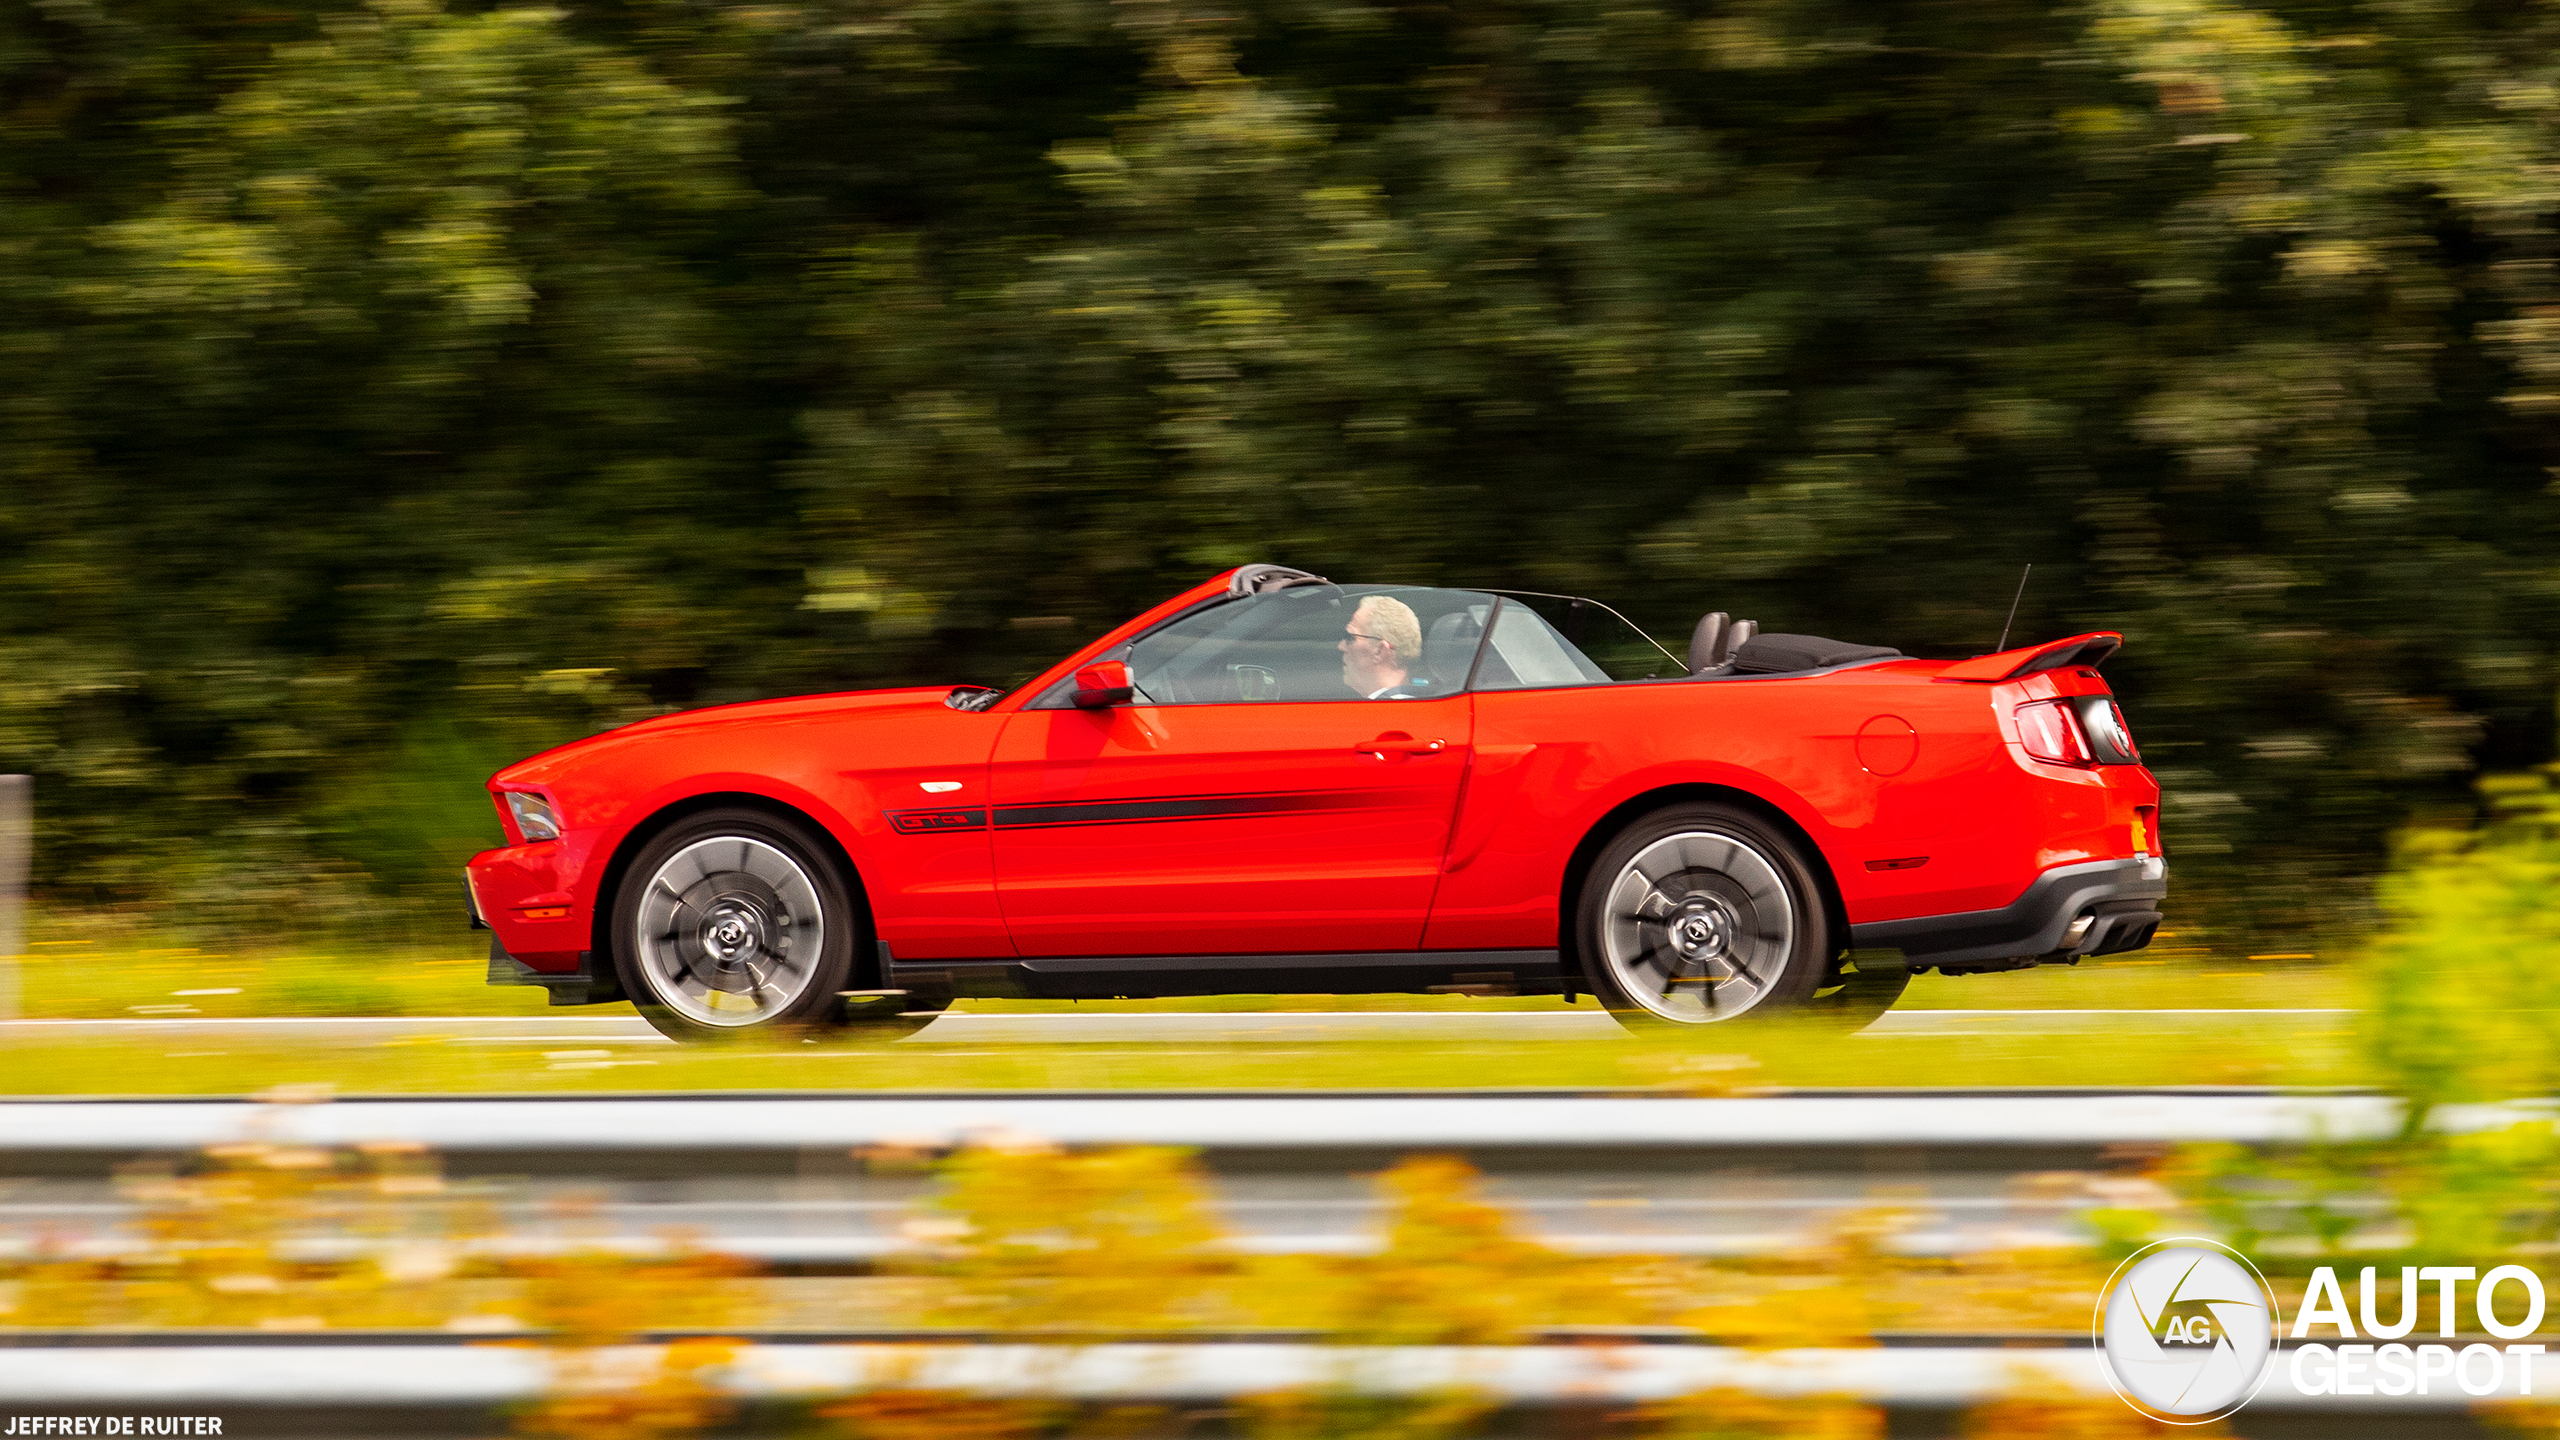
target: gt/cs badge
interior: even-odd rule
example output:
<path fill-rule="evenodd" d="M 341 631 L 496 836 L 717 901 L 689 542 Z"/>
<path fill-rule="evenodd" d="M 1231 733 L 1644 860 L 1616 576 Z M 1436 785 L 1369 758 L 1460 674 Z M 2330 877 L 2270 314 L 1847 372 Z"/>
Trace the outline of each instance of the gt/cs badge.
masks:
<path fill-rule="evenodd" d="M 965 809 L 896 811 L 884 812 L 894 831 L 900 834 L 921 834 L 985 829 L 988 821 L 987 812 L 982 808 Z"/>

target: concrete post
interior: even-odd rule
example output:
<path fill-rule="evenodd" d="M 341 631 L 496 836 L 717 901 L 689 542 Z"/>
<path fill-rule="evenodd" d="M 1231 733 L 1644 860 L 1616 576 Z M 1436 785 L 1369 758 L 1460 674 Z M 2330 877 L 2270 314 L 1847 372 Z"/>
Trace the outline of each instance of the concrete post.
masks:
<path fill-rule="evenodd" d="M 31 776 L 0 774 L 0 1020 L 20 1018 L 21 1008 L 19 958 L 24 948 L 24 915 L 32 840 L 31 805 Z"/>

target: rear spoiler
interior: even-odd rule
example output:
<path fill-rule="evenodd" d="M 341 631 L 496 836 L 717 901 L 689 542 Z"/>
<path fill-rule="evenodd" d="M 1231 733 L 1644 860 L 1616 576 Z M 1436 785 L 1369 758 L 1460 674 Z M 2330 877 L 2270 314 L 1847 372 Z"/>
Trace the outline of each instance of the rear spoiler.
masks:
<path fill-rule="evenodd" d="M 2114 632 L 2095 632 L 2039 645 L 1979 656 L 1956 663 L 1933 678 L 1941 681 L 1999 683 L 2041 672 L 2075 666 L 2097 667 L 2123 644 L 2121 635 Z"/>

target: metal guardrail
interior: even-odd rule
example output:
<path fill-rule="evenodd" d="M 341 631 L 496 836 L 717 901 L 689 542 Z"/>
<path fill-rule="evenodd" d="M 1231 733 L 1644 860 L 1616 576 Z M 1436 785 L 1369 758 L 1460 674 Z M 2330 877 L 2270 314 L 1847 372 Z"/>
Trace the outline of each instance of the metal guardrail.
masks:
<path fill-rule="evenodd" d="M 2204 1140 L 2267 1144 L 2393 1134 L 2402 1117 L 2396 1101 L 2369 1094 L 2196 1090 L 2176 1092 L 1840 1092 L 1708 1098 L 1537 1093 L 772 1095 L 348 1100 L 299 1104 L 163 1100 L 0 1101 L 0 1174 L 254 1138 L 314 1145 L 405 1139 L 504 1168 L 552 1155 L 594 1170 L 620 1157 L 642 1174 L 710 1174 L 731 1185 L 757 1154 L 912 1149 L 960 1143 L 1176 1144 L 1247 1160 L 1234 1177 L 1277 1172 L 1293 1187 L 1351 1154 L 1464 1149 L 1520 1179 L 1546 1172 L 1586 1176 L 1600 1162 L 1689 1181 L 1715 1168 L 1795 1154 L 1854 1178 L 1862 1152 L 1961 1158 L 1983 1177 L 2041 1164 L 2057 1153 Z M 1356 1347 L 1257 1336 L 1052 1344 L 845 1335 L 827 1341 L 767 1332 L 703 1378 L 740 1401 L 790 1403 L 886 1385 L 1097 1402 L 1219 1402 L 1254 1393 L 1316 1387 L 1393 1395 L 1468 1389 L 1525 1409 L 1621 1406 L 1728 1386 L 1773 1396 L 1846 1396 L 1898 1411 L 1953 1411 L 2028 1390 L 2106 1397 L 2105 1375 L 2087 1344 L 2026 1346 L 1909 1335 L 1873 1348 L 1766 1351 L 1591 1334 L 1566 1343 L 1504 1347 Z M 152 1409 L 326 1421 L 376 1435 L 419 1433 L 580 1384 L 635 1384 L 657 1371 L 665 1347 L 642 1343 L 579 1357 L 501 1336 L 237 1337 L 225 1344 L 165 1335 L 0 1333 L 0 1393 L 17 1409 L 109 1413 Z M 2400 1436 L 2468 1423 L 2469 1395 L 2301 1397 L 2278 1379 L 2248 1410 L 2325 1437 Z M 2542 1105 L 2448 1111 L 2437 1123 L 2474 1130 L 2549 1115 Z M 2559 1356 L 2534 1361 L 2534 1400 L 2560 1393 Z M 869 1245 L 831 1217 L 807 1241 Z M 1533 1201 L 1568 1219 L 1577 1200 Z M 1664 1250 L 1660 1233 L 1631 1249 Z"/>
<path fill-rule="evenodd" d="M 1965 1346 L 1762 1350 L 1673 1345 L 1365 1346 L 1244 1343 L 957 1344 L 749 1344 L 702 1377 L 713 1389 L 741 1400 L 806 1400 L 884 1386 L 1103 1402 L 1197 1402 L 1317 1386 L 1379 1395 L 1421 1395 L 1461 1388 L 1525 1407 L 1624 1405 L 1729 1387 L 1771 1396 L 1841 1396 L 1899 1409 L 1948 1411 L 2027 1390 L 2104 1397 L 2111 1393 L 2094 1349 Z M 0 1392 L 19 1408 L 173 1407 L 360 1408 L 372 1411 L 486 1409 L 538 1399 L 562 1379 L 557 1354 L 534 1347 L 451 1344 L 392 1345 L 59 1346 L 0 1349 Z M 2295 1395 L 2278 1375 L 2247 1411 L 2373 1418 L 2462 1412 L 2477 1402 L 2446 1385 L 2427 1395 L 2350 1397 Z M 581 1356 L 579 1374 L 587 1384 L 637 1386 L 657 1371 L 665 1347 L 633 1344 Z M 2546 1356 L 2536 1369 L 2532 1400 L 2552 1404 L 2560 1362 Z"/>
<path fill-rule="evenodd" d="M 149 1100 L 0 1102 L 0 1258 L 36 1252 L 111 1262 L 150 1252 L 135 1203 L 110 1177 L 120 1163 L 254 1137 L 306 1146 L 409 1140 L 441 1152 L 445 1174 L 508 1217 L 507 1231 L 468 1247 L 485 1259 L 594 1247 L 655 1254 L 677 1230 L 706 1248 L 795 1274 L 859 1274 L 916 1246 L 905 1228 L 932 1182 L 911 1167 L 870 1168 L 859 1157 L 972 1143 L 1159 1144 L 1199 1150 L 1231 1247 L 1242 1253 L 1361 1254 L 1377 1248 L 1381 1202 L 1368 1174 L 1416 1151 L 1463 1151 L 1528 1234 L 1557 1249 L 1580 1253 L 1718 1257 L 1774 1255 L 1815 1243 L 1838 1218 L 1875 1208 L 1880 1185 L 1903 1218 L 1887 1244 L 1896 1254 L 1950 1256 L 2079 1243 L 2078 1211 L 2127 1202 L 2126 1153 L 2194 1139 L 2263 1144 L 2394 1132 L 2402 1112 L 2385 1096 L 2230 1089 L 2169 1092 L 1831 1092 L 1712 1098 L 1627 1094 L 1494 1093 L 765 1095 L 342 1100 L 324 1104 Z M 290 1237 L 282 1252 L 303 1260 L 341 1259 L 358 1238 L 323 1231 Z M 2438 1118 L 2464 1128 L 2512 1123 L 2542 1110 L 2487 1106 Z M 565 1229 L 551 1212 L 570 1198 L 588 1219 Z"/>

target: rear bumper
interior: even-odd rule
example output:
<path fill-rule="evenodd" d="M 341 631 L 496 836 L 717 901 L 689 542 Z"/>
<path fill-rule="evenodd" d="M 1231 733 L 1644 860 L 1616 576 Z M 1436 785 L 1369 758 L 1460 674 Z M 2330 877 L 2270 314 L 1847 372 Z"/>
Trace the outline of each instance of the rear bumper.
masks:
<path fill-rule="evenodd" d="M 2018 899 L 2001 908 L 1851 926 L 1853 949 L 1899 949 L 1914 968 L 2045 958 L 2060 960 L 2125 952 L 2146 946 L 2162 920 L 2159 903 L 2167 894 L 2165 859 L 2152 857 L 2099 861 L 2056 867 L 2039 876 Z"/>

